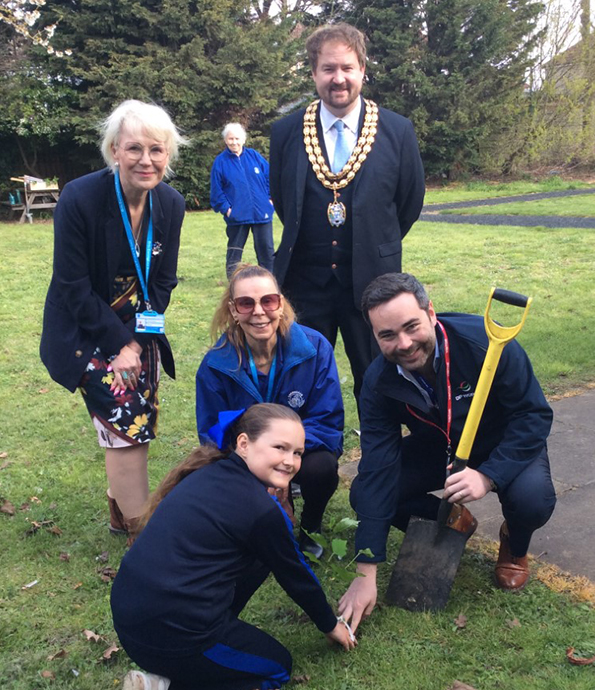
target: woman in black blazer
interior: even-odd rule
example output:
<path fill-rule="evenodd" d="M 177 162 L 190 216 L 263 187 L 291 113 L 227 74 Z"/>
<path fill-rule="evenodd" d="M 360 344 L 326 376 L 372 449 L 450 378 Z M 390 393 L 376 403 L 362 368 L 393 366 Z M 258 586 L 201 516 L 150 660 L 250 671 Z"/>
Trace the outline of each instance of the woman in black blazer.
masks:
<path fill-rule="evenodd" d="M 179 145 L 186 143 L 165 111 L 156 105 L 130 100 L 119 105 L 103 124 L 102 154 L 109 168 L 69 182 L 63 189 L 54 216 L 55 240 L 53 274 L 46 301 L 40 355 L 52 378 L 72 392 L 79 387 L 98 433 L 99 445 L 105 448 L 111 532 L 131 534 L 148 494 L 148 442 L 154 438 L 159 406 L 157 394 L 160 361 L 171 378 L 175 375 L 173 356 L 163 328 L 164 314 L 177 281 L 176 274 L 180 234 L 185 208 L 183 196 L 161 180 L 172 172 L 169 164 L 177 158 Z"/>

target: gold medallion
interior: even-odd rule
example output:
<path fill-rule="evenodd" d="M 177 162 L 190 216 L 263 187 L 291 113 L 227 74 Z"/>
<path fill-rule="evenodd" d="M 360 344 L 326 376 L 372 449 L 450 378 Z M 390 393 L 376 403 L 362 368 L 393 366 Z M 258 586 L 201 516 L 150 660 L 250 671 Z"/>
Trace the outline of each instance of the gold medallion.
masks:
<path fill-rule="evenodd" d="M 378 119 L 378 107 L 373 101 L 364 99 L 365 111 L 363 126 L 356 145 L 350 157 L 341 171 L 337 173 L 332 173 L 325 160 L 319 143 L 316 127 L 316 112 L 320 101 L 316 100 L 308 106 L 304 115 L 303 135 L 305 148 L 312 168 L 318 180 L 322 183 L 324 187 L 333 191 L 334 199 L 328 206 L 327 215 L 330 224 L 335 227 L 343 225 L 346 221 L 347 213 L 345 205 L 338 200 L 338 190 L 344 188 L 352 181 L 366 159 L 372 148 L 376 136 Z"/>

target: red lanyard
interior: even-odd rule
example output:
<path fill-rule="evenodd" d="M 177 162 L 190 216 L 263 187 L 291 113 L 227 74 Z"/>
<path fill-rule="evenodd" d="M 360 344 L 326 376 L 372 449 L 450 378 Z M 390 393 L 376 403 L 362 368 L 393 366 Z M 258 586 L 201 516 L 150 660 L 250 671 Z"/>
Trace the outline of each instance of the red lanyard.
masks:
<path fill-rule="evenodd" d="M 450 434 L 452 419 L 452 392 L 450 380 L 450 350 L 448 337 L 446 331 L 441 323 L 438 320 L 437 323 L 443 335 L 444 341 L 444 356 L 446 372 L 447 400 L 447 410 L 446 431 L 436 424 L 431 421 L 420 416 L 407 404 L 406 407 L 410 414 L 419 420 L 434 427 L 446 436 L 447 444 L 447 463 L 450 462 L 451 452 L 452 452 Z"/>

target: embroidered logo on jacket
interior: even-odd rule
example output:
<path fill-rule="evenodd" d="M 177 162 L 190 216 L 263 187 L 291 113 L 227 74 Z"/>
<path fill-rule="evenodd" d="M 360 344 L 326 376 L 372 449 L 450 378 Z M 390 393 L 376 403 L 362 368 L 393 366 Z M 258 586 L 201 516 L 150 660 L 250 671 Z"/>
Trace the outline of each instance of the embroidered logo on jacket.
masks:
<path fill-rule="evenodd" d="M 472 391 L 471 386 L 468 382 L 464 381 L 458 385 L 457 390 L 461 392 L 454 396 L 455 401 L 458 401 L 464 398 L 470 398 L 474 396 L 474 391 Z"/>
<path fill-rule="evenodd" d="M 287 398 L 289 406 L 294 409 L 298 409 L 302 407 L 305 403 L 305 399 L 303 393 L 299 391 L 293 391 L 288 394 L 288 398 Z"/>

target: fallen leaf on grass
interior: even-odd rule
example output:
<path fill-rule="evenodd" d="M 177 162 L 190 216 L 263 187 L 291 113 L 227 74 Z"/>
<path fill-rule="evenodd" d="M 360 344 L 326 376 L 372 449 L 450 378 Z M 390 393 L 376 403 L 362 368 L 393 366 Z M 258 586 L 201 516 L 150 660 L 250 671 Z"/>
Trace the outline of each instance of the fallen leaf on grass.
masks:
<path fill-rule="evenodd" d="M 0 459 L 4 459 L 8 457 L 8 453 L 6 452 L 1 452 L 0 455 Z"/>
<path fill-rule="evenodd" d="M 90 630 L 86 629 L 82 631 L 85 637 L 86 637 L 88 641 L 91 641 L 96 643 L 102 640 L 102 637 Z"/>
<path fill-rule="evenodd" d="M 20 511 L 28 511 L 32 508 L 30 508 L 30 504 L 27 502 L 23 502 L 19 508 Z"/>
<path fill-rule="evenodd" d="M 477 690 L 472 686 L 468 685 L 459 681 L 455 681 L 451 687 L 447 690 Z"/>
<path fill-rule="evenodd" d="M 32 496 L 31 498 L 30 496 L 30 501 L 39 504 L 43 503 L 42 502 L 38 497 L 34 496 Z"/>
<path fill-rule="evenodd" d="M 505 621 L 510 628 L 521 627 L 521 625 L 520 621 L 516 618 L 514 619 Z"/>
<path fill-rule="evenodd" d="M 6 461 L 0 465 L 0 470 L 2 470 L 6 469 L 13 464 L 12 463 L 11 461 Z M 6 456 L 6 454 L 3 455 Z"/>
<path fill-rule="evenodd" d="M 468 618 L 463 614 L 461 612 L 458 617 L 454 619 L 455 626 L 459 629 L 463 629 L 466 627 Z"/>
<path fill-rule="evenodd" d="M 81 582 L 77 582 L 73 587 L 74 591 L 75 590 L 81 587 L 84 584 Z"/>
<path fill-rule="evenodd" d="M 55 674 L 51 671 L 47 670 L 43 670 L 41 673 L 41 677 L 47 679 L 54 680 L 55 678 Z"/>
<path fill-rule="evenodd" d="M 101 563 L 105 563 L 108 561 L 109 557 L 109 551 L 105 551 L 96 557 L 96 561 L 103 562 Z"/>
<path fill-rule="evenodd" d="M 70 556 L 69 554 L 65 552 L 61 552 L 59 555 L 59 559 L 66 562 L 70 561 Z"/>
<path fill-rule="evenodd" d="M 67 654 L 66 650 L 62 649 L 59 650 L 59 651 L 54 654 L 47 657 L 47 661 L 52 661 L 56 659 L 63 658 L 67 656 Z"/>
<path fill-rule="evenodd" d="M 49 532 L 57 536 L 58 536 L 62 535 L 62 531 L 58 526 L 54 525 L 48 529 Z"/>
<path fill-rule="evenodd" d="M 109 582 L 115 578 L 117 574 L 117 570 L 108 566 L 109 567 L 102 568 L 98 570 L 100 577 L 103 582 Z"/>
<path fill-rule="evenodd" d="M 31 588 L 37 584 L 38 584 L 38 580 L 35 580 L 21 587 L 22 590 L 30 589 Z"/>
<path fill-rule="evenodd" d="M 15 510 L 14 506 L 10 501 L 6 500 L 5 499 L 0 507 L 0 512 L 1 512 L 10 516 L 12 516 L 15 514 Z"/>
<path fill-rule="evenodd" d="M 589 658 L 579 657 L 574 656 L 574 647 L 569 647 L 566 652 L 566 656 L 568 660 L 571 664 L 578 665 L 589 665 L 595 663 L 595 656 Z"/>
<path fill-rule="evenodd" d="M 112 660 L 112 657 L 120 651 L 120 648 L 114 644 L 112 644 L 104 651 L 102 657 L 102 661 L 108 661 Z"/>
<path fill-rule="evenodd" d="M 310 680 L 310 676 L 306 674 L 301 675 L 293 676 L 292 681 L 297 684 L 304 684 L 309 682 Z"/>

